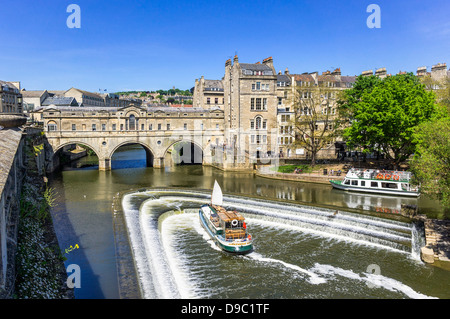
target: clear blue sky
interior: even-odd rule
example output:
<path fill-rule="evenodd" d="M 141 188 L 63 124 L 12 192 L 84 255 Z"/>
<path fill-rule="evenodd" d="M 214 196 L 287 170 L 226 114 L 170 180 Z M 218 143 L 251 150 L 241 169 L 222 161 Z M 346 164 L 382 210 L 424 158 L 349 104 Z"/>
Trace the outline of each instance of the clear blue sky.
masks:
<path fill-rule="evenodd" d="M 17 0 L 4 3 L 0 15 L 0 80 L 21 81 L 23 87 L 29 90 L 42 89 L 64 90 L 73 87 L 93 91 L 108 89 L 108 91 L 169 89 L 173 86 L 182 89 L 191 89 L 196 78 L 220 79 L 223 75 L 225 61 L 237 52 L 240 62 L 254 63 L 272 55 L 277 72 L 288 67 L 291 73 L 320 72 L 339 67 L 344 75 L 356 75 L 365 70 L 386 67 L 388 72 L 395 74 L 401 71 L 416 71 L 417 67 L 446 62 L 450 67 L 450 0 L 425 0 L 348 0 L 331 1 L 319 0 L 249 1 L 243 0 L 211 1 L 123 1 L 83 0 L 25 1 Z M 67 6 L 73 2 L 81 7 L 81 29 L 70 29 L 66 26 Z M 365 9 L 373 2 L 381 7 L 381 29 L 369 29 L 365 23 L 369 15 Z"/>

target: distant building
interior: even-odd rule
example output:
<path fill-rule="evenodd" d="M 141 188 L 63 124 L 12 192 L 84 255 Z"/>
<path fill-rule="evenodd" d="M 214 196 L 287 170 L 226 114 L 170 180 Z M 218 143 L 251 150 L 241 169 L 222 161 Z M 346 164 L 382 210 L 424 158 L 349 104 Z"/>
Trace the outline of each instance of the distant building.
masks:
<path fill-rule="evenodd" d="M 105 106 L 105 101 L 103 97 L 99 94 L 82 90 L 73 87 L 68 90 L 64 92 L 64 96 L 67 97 L 74 97 L 81 107 L 82 106 Z"/>
<path fill-rule="evenodd" d="M 20 82 L 9 82 L 0 80 L 0 113 L 23 114 L 23 102 L 22 95 L 20 92 Z"/>
<path fill-rule="evenodd" d="M 206 108 L 217 107 L 223 109 L 224 105 L 224 89 L 222 80 L 207 80 L 202 76 L 200 80 L 196 79 L 195 84 L 193 95 L 193 106 L 196 107 Z"/>

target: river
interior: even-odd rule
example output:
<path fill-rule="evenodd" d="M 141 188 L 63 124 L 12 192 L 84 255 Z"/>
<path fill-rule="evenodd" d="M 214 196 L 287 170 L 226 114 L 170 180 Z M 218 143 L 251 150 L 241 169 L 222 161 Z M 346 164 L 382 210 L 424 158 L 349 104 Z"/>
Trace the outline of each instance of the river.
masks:
<path fill-rule="evenodd" d="M 57 206 L 51 210 L 60 248 L 78 247 L 65 254 L 65 265 L 78 264 L 81 270 L 81 287 L 75 289 L 75 297 L 81 299 L 111 299 L 120 298 L 119 286 L 123 279 L 117 269 L 117 239 L 125 233 L 118 234 L 113 225 L 117 214 L 125 220 L 130 236 L 130 249 L 133 253 L 142 293 L 145 298 L 381 298 L 450 298 L 450 271 L 421 263 L 418 252 L 422 238 L 420 230 L 396 214 L 402 203 L 418 205 L 420 212 L 438 216 L 442 213 L 435 201 L 425 198 L 418 199 L 386 197 L 348 193 L 336 190 L 327 185 L 274 180 L 243 173 L 224 172 L 215 168 L 196 165 L 155 169 L 145 167 L 145 153 L 142 148 L 130 146 L 119 149 L 112 159 L 112 171 L 100 172 L 95 165 L 82 168 L 66 167 L 50 176 L 50 184 L 57 192 Z M 255 251 L 245 256 L 231 256 L 217 250 L 200 226 L 196 212 L 201 203 L 207 203 L 215 179 L 222 186 L 226 206 L 241 211 L 255 240 Z M 118 200 L 122 207 L 113 207 L 114 199 Z M 89 163 L 91 158 L 85 157 L 79 163 Z M 378 213 L 382 209 L 391 213 Z"/>

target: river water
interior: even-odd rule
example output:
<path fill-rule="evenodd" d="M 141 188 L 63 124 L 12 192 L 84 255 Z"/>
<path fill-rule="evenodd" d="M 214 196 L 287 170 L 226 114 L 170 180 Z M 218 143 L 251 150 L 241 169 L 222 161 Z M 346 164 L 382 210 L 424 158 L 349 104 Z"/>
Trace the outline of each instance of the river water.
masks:
<path fill-rule="evenodd" d="M 57 205 L 52 211 L 55 228 L 61 249 L 78 247 L 65 254 L 65 265 L 78 264 L 81 270 L 81 287 L 75 289 L 75 298 L 120 298 L 119 285 L 125 279 L 117 267 L 117 239 L 129 233 L 130 251 L 135 265 L 141 293 L 146 298 L 341 298 L 450 298 L 450 271 L 424 264 L 417 253 L 423 240 L 421 229 L 401 218 L 396 213 L 402 203 L 418 205 L 421 213 L 439 216 L 442 212 L 435 201 L 426 198 L 412 199 L 351 194 L 333 189 L 327 185 L 273 180 L 243 173 L 233 173 L 196 165 L 156 169 L 145 167 L 145 152 L 139 146 L 118 149 L 112 160 L 112 171 L 100 172 L 97 166 L 81 168 L 67 167 L 51 176 L 50 184 L 57 192 Z M 224 196 L 224 206 L 239 210 L 246 218 L 249 231 L 254 236 L 255 250 L 246 256 L 233 256 L 222 252 L 215 247 L 199 224 L 197 211 L 200 205 L 209 201 L 211 189 L 215 180 L 221 185 Z M 113 226 L 116 218 L 124 219 L 126 230 L 119 235 Z M 91 158 L 82 158 L 80 163 L 88 163 Z"/>

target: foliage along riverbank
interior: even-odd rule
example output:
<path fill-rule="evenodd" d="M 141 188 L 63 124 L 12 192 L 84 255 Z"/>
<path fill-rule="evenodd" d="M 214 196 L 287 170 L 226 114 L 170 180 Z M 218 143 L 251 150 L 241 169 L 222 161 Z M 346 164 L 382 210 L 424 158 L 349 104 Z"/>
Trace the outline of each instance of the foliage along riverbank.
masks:
<path fill-rule="evenodd" d="M 33 140 L 29 139 L 26 146 L 26 156 L 27 170 L 21 194 L 18 238 L 16 260 L 16 280 L 13 298 L 20 299 L 69 299 L 74 298 L 73 289 L 67 288 L 67 274 L 64 265 L 65 258 L 60 250 L 55 232 L 54 232 L 50 209 L 54 204 L 55 194 L 53 190 L 48 187 L 38 172 L 35 158 L 37 149 L 31 145 Z"/>

